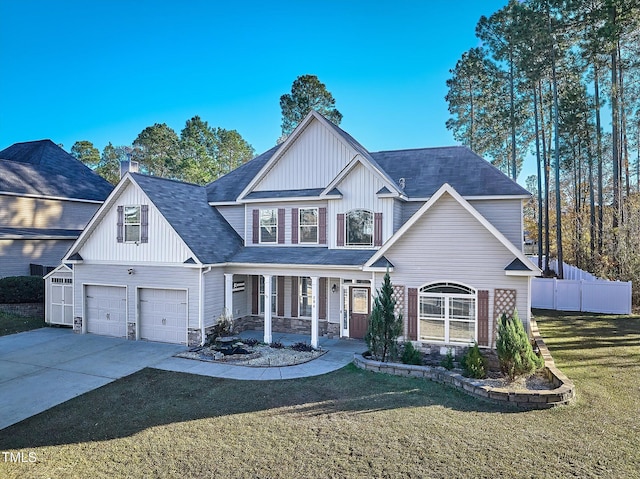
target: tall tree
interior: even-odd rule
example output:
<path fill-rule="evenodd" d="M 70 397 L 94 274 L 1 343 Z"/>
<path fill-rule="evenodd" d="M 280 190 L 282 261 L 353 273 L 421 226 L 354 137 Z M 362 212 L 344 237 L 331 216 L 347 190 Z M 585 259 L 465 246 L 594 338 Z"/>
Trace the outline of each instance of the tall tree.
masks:
<path fill-rule="evenodd" d="M 126 156 L 124 151 L 124 147 L 114 147 L 110 141 L 104 148 L 100 158 L 100 162 L 95 171 L 101 176 L 114 185 L 116 185 L 120 179 L 120 161 L 126 159 Z"/>
<path fill-rule="evenodd" d="M 92 169 L 96 168 L 100 162 L 100 151 L 96 148 L 94 146 L 92 142 L 86 140 L 82 140 L 74 143 L 71 149 L 71 155 L 72 155 L 87 166 Z"/>
<path fill-rule="evenodd" d="M 151 175 L 159 176 L 169 178 L 175 178 L 179 177 L 179 139 L 175 131 L 164 123 L 160 124 L 157 123 L 152 126 L 145 128 L 137 137 L 133 143 L 135 149 L 134 159 L 140 163 L 141 169 Z"/>
<path fill-rule="evenodd" d="M 317 76 L 308 74 L 297 77 L 293 83 L 290 94 L 285 94 L 280 97 L 280 105 L 282 112 L 282 138 L 286 138 L 310 111 L 314 110 L 320 113 L 334 124 L 339 125 L 342 119 L 342 114 L 335 108 L 335 100 L 332 95 L 327 89 L 324 83 L 320 82 Z"/>

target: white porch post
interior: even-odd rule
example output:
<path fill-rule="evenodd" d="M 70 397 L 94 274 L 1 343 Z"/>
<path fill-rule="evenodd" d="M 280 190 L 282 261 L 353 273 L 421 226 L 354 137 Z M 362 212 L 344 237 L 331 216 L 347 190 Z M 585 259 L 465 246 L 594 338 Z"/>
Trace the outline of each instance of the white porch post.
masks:
<path fill-rule="evenodd" d="M 318 348 L 319 324 L 318 297 L 319 287 L 319 278 L 315 276 L 311 277 L 312 283 L 312 318 L 311 331 L 311 346 L 314 348 Z"/>
<path fill-rule="evenodd" d="M 233 319 L 233 274 L 227 273 L 224 274 L 225 282 L 225 309 L 228 313 Z"/>
<path fill-rule="evenodd" d="M 271 275 L 263 275 L 264 281 L 264 342 L 268 344 L 272 343 L 272 306 Z"/>

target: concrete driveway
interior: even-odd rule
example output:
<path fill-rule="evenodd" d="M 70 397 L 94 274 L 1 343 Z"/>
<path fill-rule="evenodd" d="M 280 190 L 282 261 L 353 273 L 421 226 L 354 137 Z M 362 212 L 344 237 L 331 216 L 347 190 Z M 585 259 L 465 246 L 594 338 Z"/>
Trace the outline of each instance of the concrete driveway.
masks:
<path fill-rule="evenodd" d="M 144 368 L 156 365 L 179 351 L 184 350 L 186 346 L 140 341 L 129 341 L 122 339 L 91 335 L 74 334 L 71 330 L 59 328 L 45 328 L 17 334 L 0 337 L 0 430 L 63 402 Z"/>

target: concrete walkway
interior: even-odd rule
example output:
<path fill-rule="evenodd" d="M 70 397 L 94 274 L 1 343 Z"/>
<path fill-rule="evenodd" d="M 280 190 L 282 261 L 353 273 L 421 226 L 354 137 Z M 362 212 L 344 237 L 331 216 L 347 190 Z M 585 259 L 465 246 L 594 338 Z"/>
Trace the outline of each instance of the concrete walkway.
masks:
<path fill-rule="evenodd" d="M 352 361 L 354 352 L 362 352 L 367 348 L 362 341 L 353 340 L 320 338 L 320 346 L 329 351 L 319 358 L 300 365 L 284 367 L 249 367 L 207 362 L 173 357 L 177 352 L 186 350 L 186 346 L 142 341 L 132 341 L 88 334 L 83 335 L 75 334 L 69 329 L 55 328 L 45 328 L 17 334 L 0 337 L 0 430 L 68 400 L 147 367 L 214 377 L 242 380 L 265 380 L 290 379 L 323 374 L 339 369 Z M 309 337 L 274 333 L 273 340 L 288 344 L 301 341 L 309 343 Z M 246 331 L 241 337 L 261 339 L 261 331 Z"/>

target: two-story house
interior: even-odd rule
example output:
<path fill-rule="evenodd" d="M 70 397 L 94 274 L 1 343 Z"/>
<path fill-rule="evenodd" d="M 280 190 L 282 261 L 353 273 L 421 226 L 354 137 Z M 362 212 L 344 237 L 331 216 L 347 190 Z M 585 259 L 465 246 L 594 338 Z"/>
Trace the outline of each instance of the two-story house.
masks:
<path fill-rule="evenodd" d="M 530 193 L 465 147 L 433 148 L 372 153 L 315 111 L 306 117 L 287 140 L 205 187 L 127 172 L 63 260 L 72 266 L 75 326 L 83 331 L 137 339 L 200 344 L 218 317 L 226 311 L 232 315 L 238 328 L 264 329 L 264 340 L 270 343 L 273 330 L 306 333 L 314 346 L 322 334 L 362 339 L 377 288 L 388 270 L 395 289 L 398 311 L 404 315 L 404 339 L 445 346 L 467 345 L 477 340 L 481 346 L 492 347 L 497 315 L 517 308 L 526 324 L 530 314 L 530 278 L 540 272 L 522 253 L 522 204 Z"/>

